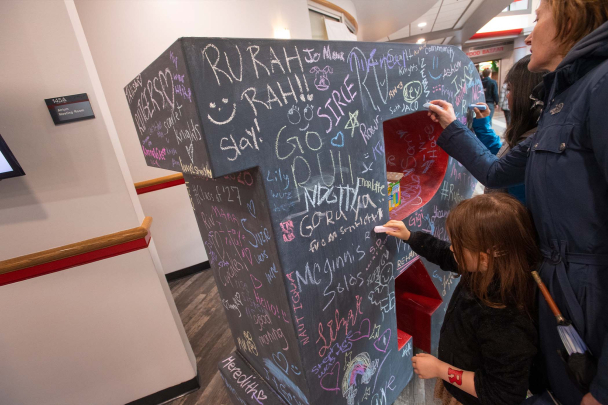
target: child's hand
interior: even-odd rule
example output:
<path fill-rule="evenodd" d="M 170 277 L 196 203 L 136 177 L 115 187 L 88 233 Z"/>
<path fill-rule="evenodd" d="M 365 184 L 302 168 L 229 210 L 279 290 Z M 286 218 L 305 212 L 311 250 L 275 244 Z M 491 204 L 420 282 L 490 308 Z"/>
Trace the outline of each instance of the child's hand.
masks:
<path fill-rule="evenodd" d="M 481 102 L 476 104 L 484 106 L 487 108 L 485 110 L 481 111 L 477 108 L 474 108 L 474 110 L 476 117 L 474 118 L 479 119 L 484 118 L 489 116 L 491 112 L 487 104 Z"/>
<path fill-rule="evenodd" d="M 452 104 L 442 100 L 434 100 L 430 102 L 429 110 L 428 114 L 432 120 L 432 121 L 440 123 L 441 127 L 444 129 L 457 119 L 456 118 Z"/>
<path fill-rule="evenodd" d="M 414 371 L 418 376 L 419 378 L 424 379 L 436 378 L 440 375 L 439 371 L 439 367 L 442 362 L 435 357 L 429 354 L 424 353 L 420 353 L 413 357 L 412 360 Z"/>
<path fill-rule="evenodd" d="M 391 220 L 383 226 L 393 228 L 399 229 L 396 231 L 387 231 L 386 234 L 399 238 L 405 241 L 409 240 L 411 233 L 406 227 L 402 221 Z"/>

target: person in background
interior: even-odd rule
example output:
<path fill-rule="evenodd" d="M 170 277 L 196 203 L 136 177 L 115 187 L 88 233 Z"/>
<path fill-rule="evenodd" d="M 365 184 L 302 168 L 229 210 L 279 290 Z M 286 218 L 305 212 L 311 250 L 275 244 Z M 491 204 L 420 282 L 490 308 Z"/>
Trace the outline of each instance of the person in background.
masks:
<path fill-rule="evenodd" d="M 418 354 L 412 358 L 414 370 L 421 379 L 438 378 L 434 396 L 443 400 L 443 404 L 484 405 L 519 405 L 526 397 L 529 376 L 533 359 L 537 351 L 537 332 L 534 320 L 534 282 L 530 273 L 540 256 L 531 219 L 524 206 L 504 192 L 477 196 L 459 203 L 449 214 L 446 220 L 446 226 L 452 245 L 424 232 L 410 232 L 402 221 L 390 221 L 384 225 L 398 230 L 386 232 L 407 242 L 416 253 L 445 270 L 460 274 L 462 279 L 458 284 L 448 305 L 441 330 L 437 358 L 428 354 Z"/>
<path fill-rule="evenodd" d="M 542 110 L 541 103 L 532 92 L 542 82 L 543 74 L 530 72 L 528 66 L 530 59 L 529 55 L 524 57 L 514 64 L 506 76 L 505 85 L 510 90 L 506 93 L 507 111 L 511 107 L 514 112 L 512 121 L 508 125 L 504 135 L 505 142 L 502 141 L 491 127 L 489 119 L 490 110 L 481 111 L 476 108 L 474 109 L 476 117 L 473 121 L 473 129 L 476 135 L 488 149 L 499 158 L 503 157 L 508 151 L 534 133 Z M 521 184 L 502 189 L 496 189 L 486 188 L 485 193 L 498 192 L 507 192 L 525 204 L 525 186 Z"/>
<path fill-rule="evenodd" d="M 541 99 L 544 105 L 536 133 L 516 146 L 500 159 L 490 153 L 472 133 L 456 119 L 450 104 L 440 100 L 430 107 L 431 117 L 445 128 L 437 142 L 446 152 L 462 164 L 483 184 L 490 187 L 508 187 L 526 181 L 526 204 L 530 210 L 539 235 L 541 251 L 544 257 L 538 272 L 564 316 L 570 320 L 597 361 L 597 371 L 587 387 L 580 388 L 571 379 L 563 359 L 557 351 L 564 349 L 556 327 L 556 322 L 548 306 L 541 297 L 538 302 L 540 348 L 548 380 L 548 389 L 562 405 L 589 405 L 608 404 L 608 112 L 608 0 L 541 0 L 534 30 L 526 40 L 532 51 L 529 69 L 535 72 L 546 72 Z"/>
<path fill-rule="evenodd" d="M 500 109 L 504 112 L 505 119 L 507 126 L 510 124 L 511 118 L 511 112 L 509 107 L 507 95 L 508 95 L 509 89 L 507 82 L 505 80 L 505 82 L 501 87 L 499 105 Z"/>
<path fill-rule="evenodd" d="M 486 103 L 487 103 L 490 109 L 489 121 L 491 126 L 496 106 L 499 100 L 497 82 L 490 78 L 491 71 L 488 67 L 482 71 L 482 83 L 484 91 Z"/>

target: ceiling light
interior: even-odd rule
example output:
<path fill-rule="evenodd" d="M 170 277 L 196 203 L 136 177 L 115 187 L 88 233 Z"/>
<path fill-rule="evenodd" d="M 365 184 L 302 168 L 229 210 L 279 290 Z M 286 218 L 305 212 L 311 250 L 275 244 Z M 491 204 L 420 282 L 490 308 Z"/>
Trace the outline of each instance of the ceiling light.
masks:
<path fill-rule="evenodd" d="M 291 38 L 290 34 L 290 30 L 286 28 L 275 28 L 274 31 L 274 38 L 281 39 L 289 39 Z"/>
<path fill-rule="evenodd" d="M 425 39 L 423 38 L 419 38 L 421 39 L 418 39 L 416 43 L 419 44 L 421 44 L 425 42 Z"/>
<path fill-rule="evenodd" d="M 426 22 L 422 22 L 418 24 L 419 25 L 417 26 L 421 28 L 426 26 L 427 24 Z"/>

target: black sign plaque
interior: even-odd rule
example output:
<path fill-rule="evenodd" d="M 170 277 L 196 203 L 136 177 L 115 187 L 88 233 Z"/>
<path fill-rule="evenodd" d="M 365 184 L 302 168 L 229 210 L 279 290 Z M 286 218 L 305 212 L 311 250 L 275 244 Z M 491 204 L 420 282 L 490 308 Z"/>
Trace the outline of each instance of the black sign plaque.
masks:
<path fill-rule="evenodd" d="M 45 101 L 55 125 L 88 119 L 95 118 L 87 93 L 73 95 L 58 97 L 47 99 Z"/>

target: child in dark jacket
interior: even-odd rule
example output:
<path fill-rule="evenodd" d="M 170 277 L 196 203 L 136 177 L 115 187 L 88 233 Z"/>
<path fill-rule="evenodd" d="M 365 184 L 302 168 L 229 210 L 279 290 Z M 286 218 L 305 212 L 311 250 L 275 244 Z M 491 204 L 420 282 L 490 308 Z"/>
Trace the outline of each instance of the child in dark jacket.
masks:
<path fill-rule="evenodd" d="M 537 333 L 533 318 L 535 287 L 530 273 L 538 259 L 536 236 L 530 216 L 524 206 L 514 198 L 504 193 L 484 194 L 464 201 L 451 211 L 446 221 L 446 226 L 452 245 L 423 232 L 410 232 L 401 221 L 390 221 L 384 226 L 398 229 L 386 233 L 405 240 L 416 253 L 445 270 L 460 274 L 462 279 L 456 288 L 448 306 L 440 335 L 438 358 L 427 354 L 418 354 L 412 360 L 415 372 L 421 379 L 438 378 L 434 396 L 443 399 L 444 404 L 519 405 L 526 397 L 531 366 L 536 353 Z"/>

